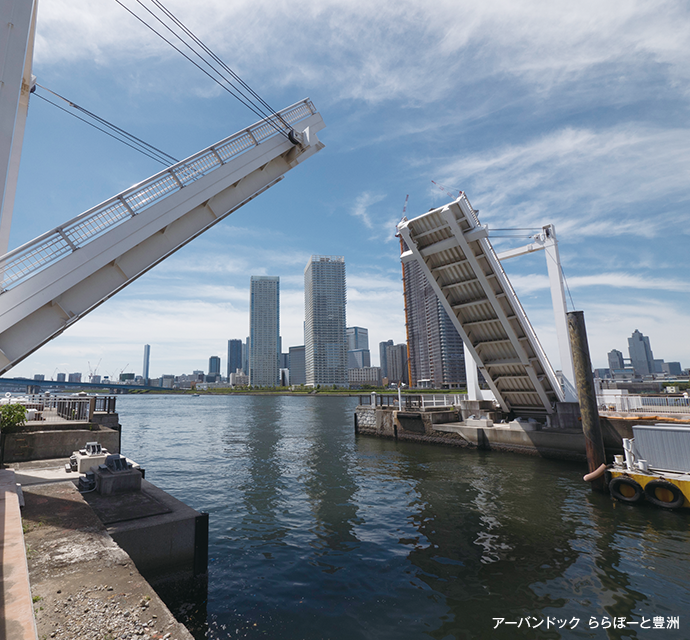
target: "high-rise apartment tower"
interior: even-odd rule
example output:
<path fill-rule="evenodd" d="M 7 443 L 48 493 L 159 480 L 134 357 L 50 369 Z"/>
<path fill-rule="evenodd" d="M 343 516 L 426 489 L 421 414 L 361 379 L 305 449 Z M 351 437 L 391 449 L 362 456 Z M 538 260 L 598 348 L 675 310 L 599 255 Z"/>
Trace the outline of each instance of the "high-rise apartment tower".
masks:
<path fill-rule="evenodd" d="M 267 276 L 251 276 L 250 287 L 250 320 L 249 369 L 250 385 L 255 386 L 276 386 L 279 382 L 279 351 L 280 347 L 279 306 L 279 277 Z"/>
<path fill-rule="evenodd" d="M 306 382 L 307 386 L 326 385 L 346 386 L 348 382 L 347 364 L 346 319 L 346 280 L 344 256 L 323 256 L 313 255 L 305 269 L 305 356 Z"/>
<path fill-rule="evenodd" d="M 408 341 L 410 386 L 416 386 L 422 380 L 429 381 L 434 388 L 452 387 L 466 384 L 464 353 L 462 339 L 418 264 L 414 261 L 404 265 L 404 290 Z"/>

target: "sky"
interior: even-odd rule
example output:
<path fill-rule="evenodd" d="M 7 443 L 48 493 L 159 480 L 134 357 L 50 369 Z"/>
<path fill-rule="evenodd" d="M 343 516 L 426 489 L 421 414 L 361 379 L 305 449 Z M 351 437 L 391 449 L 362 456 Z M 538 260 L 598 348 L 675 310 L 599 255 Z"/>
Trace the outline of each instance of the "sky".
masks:
<path fill-rule="evenodd" d="M 284 180 L 176 253 L 5 374 L 21 376 L 90 371 L 113 376 L 124 370 L 142 374 L 143 344 L 151 344 L 151 376 L 207 370 L 209 356 L 220 355 L 225 368 L 228 339 L 247 337 L 250 275 L 280 276 L 282 350 L 303 343 L 304 269 L 311 254 L 345 256 L 348 288 L 347 324 L 368 328 L 373 364 L 378 364 L 379 341 L 405 342 L 399 246 L 394 234 L 408 194 L 407 217 L 419 215 L 452 199 L 431 181 L 467 195 L 498 250 L 527 244 L 530 231 L 503 232 L 555 224 L 571 308 L 584 311 L 593 366 L 607 367 L 607 352 L 615 348 L 627 354 L 627 338 L 637 329 L 649 337 L 655 357 L 690 367 L 688 246 L 690 239 L 690 9 L 686 2 L 621 1 L 564 3 L 500 0 L 466 1 L 260 0 L 167 0 L 165 5 L 273 107 L 280 109 L 309 96 L 327 124 L 319 136 L 326 148 L 287 174 Z M 180 159 L 254 123 L 258 118 L 145 28 L 113 0 L 40 0 L 34 68 L 39 83 Z M 32 96 L 24 143 L 10 244 L 13 249 L 160 170 L 159 165 Z M 560 366 L 544 254 L 539 252 L 503 264 L 555 368 Z M 134 10 L 136 0 L 121 0 Z"/>

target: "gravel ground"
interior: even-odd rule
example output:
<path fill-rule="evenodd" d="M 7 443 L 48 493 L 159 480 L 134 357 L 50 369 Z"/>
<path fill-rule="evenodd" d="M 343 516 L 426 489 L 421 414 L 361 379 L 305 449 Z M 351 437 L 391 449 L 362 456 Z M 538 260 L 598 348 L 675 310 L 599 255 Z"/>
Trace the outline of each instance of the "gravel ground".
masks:
<path fill-rule="evenodd" d="M 35 616 L 39 640 L 112 640 L 135 639 L 194 640 L 188 630 L 177 621 L 149 584 L 140 574 L 127 554 L 116 544 L 71 482 L 24 487 L 25 507 L 21 509 Z"/>

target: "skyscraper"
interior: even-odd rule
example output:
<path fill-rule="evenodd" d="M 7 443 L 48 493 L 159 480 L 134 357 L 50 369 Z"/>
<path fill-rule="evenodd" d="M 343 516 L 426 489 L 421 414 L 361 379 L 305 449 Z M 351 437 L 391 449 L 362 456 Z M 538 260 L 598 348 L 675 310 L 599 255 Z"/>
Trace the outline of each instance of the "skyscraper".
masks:
<path fill-rule="evenodd" d="M 408 349 L 406 344 L 403 343 L 395 345 L 390 345 L 386 347 L 386 353 L 389 383 L 402 383 L 409 384 L 408 367 Z"/>
<path fill-rule="evenodd" d="M 305 384 L 306 380 L 305 367 L 305 347 L 304 345 L 289 347 L 289 362 L 290 384 L 294 385 Z"/>
<path fill-rule="evenodd" d="M 371 366 L 369 349 L 357 349 L 355 350 L 348 350 L 347 354 L 348 364 L 348 369 L 355 368 L 362 368 Z"/>
<path fill-rule="evenodd" d="M 410 384 L 415 387 L 420 380 L 430 380 L 433 387 L 438 388 L 466 385 L 466 380 L 463 343 L 462 339 L 418 264 L 413 261 L 404 266 L 404 290 L 409 356 Z"/>
<path fill-rule="evenodd" d="M 379 343 L 379 350 L 380 362 L 381 374 L 382 378 L 388 378 L 387 355 L 387 347 L 394 344 L 393 340 L 389 340 L 387 341 Z"/>
<path fill-rule="evenodd" d="M 371 367 L 370 354 L 368 342 L 368 329 L 360 327 L 346 327 L 348 369 L 356 368 Z"/>
<path fill-rule="evenodd" d="M 364 349 L 369 349 L 368 336 L 368 331 L 366 328 L 358 327 L 346 327 L 347 347 L 348 351 Z"/>
<path fill-rule="evenodd" d="M 612 375 L 614 371 L 622 371 L 625 367 L 623 353 L 615 349 L 614 349 L 608 353 L 608 358 L 609 368 Z"/>
<path fill-rule="evenodd" d="M 242 352 L 242 341 L 238 339 L 232 339 L 228 341 L 227 375 L 228 379 L 231 373 L 235 373 L 237 369 L 243 369 L 244 367 Z"/>
<path fill-rule="evenodd" d="M 148 385 L 149 377 L 150 353 L 150 345 L 146 344 L 144 346 L 143 367 L 143 371 L 142 376 L 145 385 Z"/>
<path fill-rule="evenodd" d="M 651 348 L 649 339 L 636 329 L 630 338 L 628 338 L 629 352 L 631 363 L 636 374 L 643 375 L 650 375 L 655 373 L 654 359 Z"/>
<path fill-rule="evenodd" d="M 209 367 L 208 376 L 220 376 L 221 360 L 219 356 L 211 356 L 209 359 Z"/>
<path fill-rule="evenodd" d="M 347 386 L 348 382 L 347 368 L 346 315 L 346 281 L 344 256 L 321 256 L 313 255 L 305 269 L 305 356 L 306 384 L 310 386 L 323 385 Z"/>
<path fill-rule="evenodd" d="M 279 351 L 280 347 L 279 332 L 279 277 L 267 276 L 251 276 L 250 285 L 250 322 L 249 367 L 250 385 L 255 386 L 276 386 L 279 382 Z"/>

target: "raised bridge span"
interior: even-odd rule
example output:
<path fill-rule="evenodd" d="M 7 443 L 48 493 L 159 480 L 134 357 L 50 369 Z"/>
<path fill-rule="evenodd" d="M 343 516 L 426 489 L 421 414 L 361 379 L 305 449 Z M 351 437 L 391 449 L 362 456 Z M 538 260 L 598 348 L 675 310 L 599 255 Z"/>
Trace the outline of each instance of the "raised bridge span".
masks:
<path fill-rule="evenodd" d="M 466 351 L 470 353 L 503 411 L 532 416 L 552 414 L 556 402 L 565 400 L 564 392 L 528 318 L 488 238 L 488 228 L 481 223 L 464 192 L 457 200 L 409 220 L 404 218 L 397 228 L 405 244 L 401 257 L 402 262 L 416 261 L 423 271 L 464 342 Z"/>
<path fill-rule="evenodd" d="M 305 99 L 231 136 L 160 172 L 18 248 L 0 257 L 0 374 L 7 371 L 34 351 L 174 252 L 282 179 L 286 173 L 323 148 L 316 134 L 326 126 L 311 101 Z"/>

